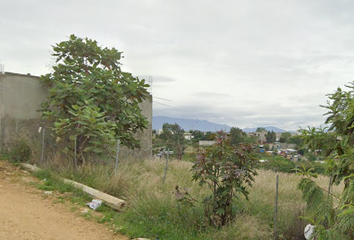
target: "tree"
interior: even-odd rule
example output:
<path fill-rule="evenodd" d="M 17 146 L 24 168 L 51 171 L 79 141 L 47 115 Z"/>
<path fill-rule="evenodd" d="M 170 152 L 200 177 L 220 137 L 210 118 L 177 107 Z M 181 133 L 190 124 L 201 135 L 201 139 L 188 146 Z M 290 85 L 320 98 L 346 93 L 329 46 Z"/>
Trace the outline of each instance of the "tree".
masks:
<path fill-rule="evenodd" d="M 201 140 L 203 140 L 204 136 L 204 132 L 203 132 L 199 130 L 190 130 L 189 132 L 191 133 L 193 137 L 192 140 L 193 142 L 197 143 Z"/>
<path fill-rule="evenodd" d="M 344 91 L 339 87 L 334 94 L 329 94 L 327 104 L 322 106 L 329 111 L 324 115 L 328 116 L 325 122 L 330 127 L 322 128 L 316 128 L 300 129 L 303 146 L 314 151 L 320 150 L 326 157 L 327 173 L 331 178 L 331 184 L 339 184 L 344 182 L 344 188 L 341 195 L 337 196 L 325 190 L 317 185 L 312 179 L 315 176 L 308 171 L 303 172 L 304 178 L 300 181 L 299 188 L 302 190 L 304 199 L 307 203 L 307 219 L 316 225 L 314 236 L 317 239 L 352 239 L 354 232 L 354 224 L 352 219 L 354 219 L 354 140 L 353 136 L 354 130 L 354 82 L 346 86 L 350 90 Z M 334 199 L 338 202 L 337 207 L 333 203 Z"/>
<path fill-rule="evenodd" d="M 279 141 L 283 143 L 288 143 L 292 136 L 291 137 L 291 133 L 287 132 L 283 132 L 285 133 L 282 133 L 280 138 Z"/>
<path fill-rule="evenodd" d="M 239 144 L 243 142 L 246 137 L 247 136 L 245 132 L 243 132 L 240 128 L 232 127 L 230 130 L 230 143 L 233 145 Z"/>
<path fill-rule="evenodd" d="M 298 146 L 302 145 L 303 141 L 301 137 L 302 136 L 296 135 L 298 136 L 293 136 L 289 139 L 289 143 L 294 144 L 296 144 Z"/>
<path fill-rule="evenodd" d="M 120 65 L 122 54 L 114 48 L 100 47 L 96 41 L 71 35 L 68 40 L 59 43 L 53 46 L 53 55 L 56 59 L 52 73 L 41 76 L 42 83 L 49 90 L 47 99 L 40 107 L 44 118 L 52 122 L 54 131 L 59 139 L 67 139 L 73 142 L 76 141 L 78 155 L 82 157 L 84 153 L 100 153 L 104 148 L 112 146 L 119 137 L 121 144 L 131 148 L 139 147 L 139 142 L 135 134 L 140 130 L 147 128 L 148 121 L 142 114 L 139 104 L 148 96 L 147 85 L 144 80 L 140 80 L 129 73 L 122 71 Z"/>
<path fill-rule="evenodd" d="M 257 142 L 257 137 L 253 135 L 250 136 L 246 135 L 243 139 L 243 143 L 256 144 Z"/>
<path fill-rule="evenodd" d="M 184 131 L 177 123 L 173 124 L 165 123 L 164 122 L 162 132 L 158 137 L 166 147 L 167 149 L 172 150 L 175 152 L 178 159 L 182 159 L 184 149 L 186 148 L 185 140 L 184 135 Z"/>
<path fill-rule="evenodd" d="M 258 127 L 256 130 L 256 132 L 261 132 L 268 131 L 263 127 Z"/>
<path fill-rule="evenodd" d="M 207 131 L 204 136 L 203 140 L 215 140 L 216 134 L 215 132 Z"/>
<path fill-rule="evenodd" d="M 265 135 L 267 142 L 275 142 L 276 140 L 276 133 L 272 130 L 273 131 L 268 131 L 266 135 Z"/>

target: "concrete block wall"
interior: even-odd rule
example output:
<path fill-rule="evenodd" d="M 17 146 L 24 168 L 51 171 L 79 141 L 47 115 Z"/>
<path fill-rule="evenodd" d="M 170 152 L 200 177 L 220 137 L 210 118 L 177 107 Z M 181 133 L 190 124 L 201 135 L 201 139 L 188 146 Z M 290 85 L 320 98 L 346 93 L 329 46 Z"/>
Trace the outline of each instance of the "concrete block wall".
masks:
<path fill-rule="evenodd" d="M 0 74 L 0 150 L 7 148 L 10 142 L 16 137 L 23 135 L 31 139 L 36 138 L 38 132 L 38 128 L 42 123 L 40 116 L 42 115 L 37 110 L 46 97 L 46 91 L 41 85 L 38 77 L 27 75 L 11 73 Z"/>

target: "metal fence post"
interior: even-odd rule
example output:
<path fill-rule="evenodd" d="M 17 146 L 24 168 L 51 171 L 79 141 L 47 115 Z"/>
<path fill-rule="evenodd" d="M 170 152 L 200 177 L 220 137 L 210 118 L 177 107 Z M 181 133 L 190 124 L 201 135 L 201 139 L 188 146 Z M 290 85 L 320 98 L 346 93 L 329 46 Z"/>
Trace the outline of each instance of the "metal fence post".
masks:
<path fill-rule="evenodd" d="M 18 131 L 18 119 L 16 119 L 15 126 L 15 132 L 17 135 Z"/>
<path fill-rule="evenodd" d="M 75 135 L 75 139 L 74 144 L 75 145 L 74 148 L 75 148 L 74 151 L 74 167 L 76 170 L 77 166 L 77 135 Z"/>
<path fill-rule="evenodd" d="M 329 197 L 331 190 L 332 176 L 330 176 L 328 190 L 328 197 Z"/>
<path fill-rule="evenodd" d="M 276 240 L 277 236 L 276 233 L 277 235 L 277 220 L 278 204 L 278 187 L 279 179 L 279 175 L 277 175 L 276 178 L 276 185 L 275 202 L 275 208 L 274 225 L 274 240 Z"/>
<path fill-rule="evenodd" d="M 165 168 L 164 172 L 163 183 L 165 183 L 167 172 L 168 163 L 169 157 L 169 149 L 167 150 L 166 161 Z"/>
<path fill-rule="evenodd" d="M 44 160 L 44 155 L 45 145 L 44 147 L 45 143 L 45 127 L 43 127 L 42 129 L 41 127 L 42 133 L 42 142 L 41 153 L 41 157 L 40 161 L 43 162 Z"/>
<path fill-rule="evenodd" d="M 118 138 L 117 143 L 117 152 L 116 157 L 115 170 L 115 174 L 117 174 L 118 168 L 119 153 L 120 144 L 120 140 Z"/>

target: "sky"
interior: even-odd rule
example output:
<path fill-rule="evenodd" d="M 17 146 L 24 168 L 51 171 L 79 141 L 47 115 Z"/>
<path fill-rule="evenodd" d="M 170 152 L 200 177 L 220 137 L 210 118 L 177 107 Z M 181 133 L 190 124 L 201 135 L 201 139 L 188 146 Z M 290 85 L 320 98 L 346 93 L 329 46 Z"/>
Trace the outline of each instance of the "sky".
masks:
<path fill-rule="evenodd" d="M 326 118 L 322 115 L 326 112 L 320 105 L 325 105 L 328 98 L 326 95 L 354 80 L 354 1 L 346 0 L 218 0 L 103 0 L 99 1 L 85 0 L 62 0 L 58 1 L 38 0 L 0 0 L 0 63 L 5 66 L 5 71 L 27 74 L 40 75 L 50 72 L 55 59 L 51 56 L 53 45 L 62 41 L 66 41 L 71 34 L 96 40 L 102 46 L 113 47 L 124 53 L 122 69 L 140 78 L 152 79 L 151 90 L 154 99 L 153 106 L 153 115 L 197 119 L 243 128 L 248 127 L 273 126 L 288 130 L 295 130 L 309 126 L 322 126 Z"/>

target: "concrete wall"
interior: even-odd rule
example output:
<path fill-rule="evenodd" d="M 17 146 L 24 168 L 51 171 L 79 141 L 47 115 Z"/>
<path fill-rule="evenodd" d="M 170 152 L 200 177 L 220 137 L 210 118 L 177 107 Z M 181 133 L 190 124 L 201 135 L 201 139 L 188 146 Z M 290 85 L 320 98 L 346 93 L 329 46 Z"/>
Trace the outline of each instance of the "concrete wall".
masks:
<path fill-rule="evenodd" d="M 199 146 L 211 146 L 215 144 L 217 142 L 213 140 L 199 140 Z"/>
<path fill-rule="evenodd" d="M 6 148 L 13 138 L 18 135 L 26 135 L 30 138 L 34 137 L 39 134 L 34 135 L 32 134 L 38 131 L 38 128 L 41 124 L 40 114 L 37 110 L 46 97 L 46 93 L 45 89 L 41 87 L 38 77 L 27 75 L 8 73 L 0 74 L 0 150 Z"/>
<path fill-rule="evenodd" d="M 8 147 L 12 139 L 19 136 L 25 135 L 29 138 L 40 142 L 41 136 L 38 132 L 38 128 L 45 123 L 41 120 L 41 113 L 37 112 L 42 102 L 45 101 L 48 92 L 42 87 L 38 77 L 34 76 L 6 72 L 5 74 L 0 73 L 0 151 Z M 142 111 L 149 121 L 149 126 L 144 132 L 140 132 L 137 136 L 140 140 L 141 144 L 141 149 L 137 149 L 133 151 L 122 147 L 121 150 L 121 157 L 128 155 L 132 155 L 135 157 L 144 157 L 151 156 L 152 142 L 152 98 L 151 96 L 141 104 Z"/>
<path fill-rule="evenodd" d="M 40 113 L 36 112 L 42 102 L 46 99 L 46 92 L 44 88 L 42 88 L 38 77 L 27 75 L 8 73 L 4 74 L 0 75 L 0 89 L 1 93 L 0 96 L 1 112 L 2 116 L 11 116 L 11 117 L 23 120 L 38 118 L 40 117 Z"/>

